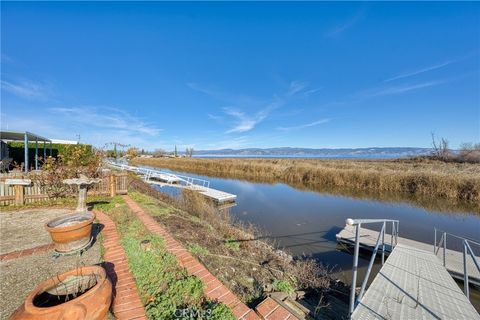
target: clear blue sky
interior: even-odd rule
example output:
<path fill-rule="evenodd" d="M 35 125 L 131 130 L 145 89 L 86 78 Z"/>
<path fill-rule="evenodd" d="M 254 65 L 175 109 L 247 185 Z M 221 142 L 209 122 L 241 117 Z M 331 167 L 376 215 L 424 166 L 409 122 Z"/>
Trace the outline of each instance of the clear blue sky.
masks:
<path fill-rule="evenodd" d="M 461 142 L 480 142 L 480 3 L 420 3 L 416 2 L 394 3 L 174 3 L 149 2 L 141 3 L 43 3 L 1 2 L 1 129 L 30 131 L 53 138 L 75 140 L 78 133 L 82 141 L 101 146 L 106 142 L 118 141 L 149 149 L 192 146 L 196 149 L 293 146 L 298 147 L 319 147 L 430 146 L 430 132 L 446 137 L 456 148 Z"/>

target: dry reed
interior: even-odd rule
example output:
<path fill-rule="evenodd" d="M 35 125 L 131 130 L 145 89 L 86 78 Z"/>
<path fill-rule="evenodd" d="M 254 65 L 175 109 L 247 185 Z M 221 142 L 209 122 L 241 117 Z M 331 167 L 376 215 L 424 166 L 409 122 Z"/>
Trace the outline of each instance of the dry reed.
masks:
<path fill-rule="evenodd" d="M 384 192 L 422 197 L 427 197 L 433 200 L 446 200 L 462 204 L 469 204 L 477 210 L 480 206 L 480 165 L 464 163 L 450 163 L 425 159 L 379 160 L 335 160 L 313 159 L 248 159 L 228 158 L 216 159 L 194 158 L 152 158 L 148 159 L 138 158 L 132 161 L 136 164 L 152 166 L 219 177 L 237 178 L 266 183 L 281 182 L 289 184 L 295 187 L 302 187 L 314 190 L 323 191 L 343 189 L 373 192 L 379 193 Z"/>

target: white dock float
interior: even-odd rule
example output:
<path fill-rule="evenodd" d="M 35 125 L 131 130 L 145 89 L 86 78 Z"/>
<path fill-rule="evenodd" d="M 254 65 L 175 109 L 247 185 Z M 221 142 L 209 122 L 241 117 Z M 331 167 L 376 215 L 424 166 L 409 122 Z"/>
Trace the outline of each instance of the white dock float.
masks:
<path fill-rule="evenodd" d="M 463 254 L 464 253 L 448 249 L 446 251 L 446 268 L 452 277 L 462 280 L 464 275 L 463 264 Z M 366 249 L 372 250 L 380 232 L 364 228 L 361 228 L 360 233 L 360 246 Z M 355 241 L 355 226 L 347 225 L 336 236 L 338 242 L 354 245 Z M 398 243 L 429 252 L 433 254 L 433 244 L 428 244 L 406 238 L 398 237 Z M 480 273 L 474 264 L 471 258 L 467 258 L 467 265 L 470 282 L 475 285 L 480 286 Z M 443 260 L 443 249 L 437 247 L 436 255 L 441 263 Z M 390 253 L 390 238 L 386 234 L 385 241 L 386 239 L 385 251 Z M 480 260 L 478 256 L 476 260 Z"/>
<path fill-rule="evenodd" d="M 197 185 L 187 186 L 188 189 L 197 191 L 201 194 L 220 203 L 231 202 L 237 201 L 236 200 L 237 196 L 226 192 L 207 187 L 199 186 Z"/>
<path fill-rule="evenodd" d="M 399 237 L 399 243 L 394 249 L 377 275 L 352 314 L 350 319 L 480 319 L 480 316 L 437 257 L 433 253 L 433 249 L 428 251 L 401 244 Z"/>
<path fill-rule="evenodd" d="M 113 162 L 107 162 L 107 164 L 115 168 L 132 172 L 143 176 L 145 182 L 161 186 L 161 187 L 166 186 L 179 188 L 183 188 L 199 192 L 201 194 L 206 197 L 215 201 L 219 204 L 228 204 L 236 201 L 237 196 L 226 192 L 215 189 L 210 187 L 210 182 L 206 180 L 171 173 L 160 170 L 140 167 L 132 166 L 125 164 L 120 164 Z"/>

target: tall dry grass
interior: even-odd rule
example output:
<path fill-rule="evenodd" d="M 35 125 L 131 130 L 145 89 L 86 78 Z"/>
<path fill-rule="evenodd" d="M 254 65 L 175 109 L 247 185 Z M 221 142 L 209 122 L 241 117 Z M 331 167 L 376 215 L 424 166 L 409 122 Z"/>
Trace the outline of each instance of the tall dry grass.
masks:
<path fill-rule="evenodd" d="M 432 199 L 441 199 L 459 203 L 466 203 L 476 208 L 480 207 L 480 164 L 454 163 L 423 159 L 375 160 L 335 160 L 313 159 L 255 159 L 223 158 L 219 159 L 191 158 L 138 158 L 133 160 L 133 164 L 158 167 L 219 177 L 236 178 L 268 183 L 281 182 L 297 187 L 303 187 L 308 189 L 325 191 L 329 189 L 336 190 L 340 189 L 366 191 L 379 193 L 384 192 L 410 195 Z"/>

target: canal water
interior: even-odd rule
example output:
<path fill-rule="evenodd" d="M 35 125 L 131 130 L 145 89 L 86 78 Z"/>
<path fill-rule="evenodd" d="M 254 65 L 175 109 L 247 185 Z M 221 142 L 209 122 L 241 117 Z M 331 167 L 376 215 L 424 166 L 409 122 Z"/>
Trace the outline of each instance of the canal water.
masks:
<path fill-rule="evenodd" d="M 434 245 L 434 227 L 480 242 L 480 214 L 473 212 L 443 212 L 433 211 L 400 202 L 383 202 L 315 192 L 295 189 L 285 184 L 269 184 L 255 183 L 233 179 L 215 178 L 174 171 L 164 170 L 210 181 L 210 187 L 237 195 L 237 205 L 229 209 L 232 215 L 240 221 L 252 223 L 261 229 L 267 237 L 275 241 L 276 245 L 295 256 L 308 255 L 330 267 L 338 278 L 346 283 L 351 283 L 352 254 L 350 249 L 337 244 L 336 235 L 344 226 L 346 218 L 380 218 L 400 220 L 399 231 L 401 236 Z M 362 279 L 370 256 L 363 256 L 359 262 L 360 279 Z M 179 192 L 177 188 L 156 186 L 162 191 L 174 194 Z M 372 280 L 380 266 L 377 263 L 371 276 Z M 480 299 L 476 298 L 475 305 L 480 306 Z M 474 248 L 478 256 L 480 248 Z M 472 292 L 477 298 L 479 292 Z M 376 230 L 375 227 L 365 226 Z"/>

